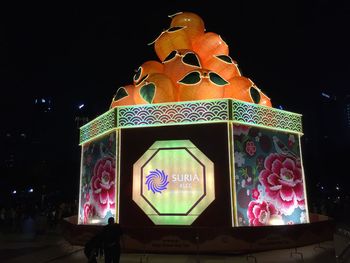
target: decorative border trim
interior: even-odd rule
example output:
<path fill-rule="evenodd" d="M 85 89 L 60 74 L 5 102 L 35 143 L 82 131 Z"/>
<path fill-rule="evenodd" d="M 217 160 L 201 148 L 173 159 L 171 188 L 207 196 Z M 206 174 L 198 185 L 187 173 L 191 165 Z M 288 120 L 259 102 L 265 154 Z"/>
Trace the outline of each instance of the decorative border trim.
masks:
<path fill-rule="evenodd" d="M 91 121 L 80 128 L 80 144 L 85 143 L 115 128 L 121 129 L 124 128 L 153 127 L 160 126 L 179 125 L 223 122 L 230 122 L 273 129 L 300 134 L 302 135 L 302 123 L 301 119 L 302 115 L 290 112 L 259 105 L 236 100 L 226 99 L 208 100 L 155 104 L 128 106 L 121 106 L 110 110 Z"/>
<path fill-rule="evenodd" d="M 82 144 L 86 142 L 111 130 L 116 127 L 116 111 L 115 109 L 111 109 L 88 123 L 84 125 L 80 128 L 80 144 Z"/>
<path fill-rule="evenodd" d="M 122 107 L 118 108 L 117 128 L 125 128 L 151 126 L 159 126 L 168 125 L 200 123 L 204 122 L 229 121 L 229 109 L 227 100 L 215 100 L 213 101 L 199 101 L 165 104 L 147 105 L 128 107 Z"/>
<path fill-rule="evenodd" d="M 232 100 L 232 119 L 231 119 L 234 123 L 238 123 L 252 125 L 257 126 L 290 132 L 302 134 L 302 121 L 301 119 L 302 115 L 300 114 L 280 110 L 273 108 L 250 103 L 246 103 L 241 101 L 236 100 Z"/>

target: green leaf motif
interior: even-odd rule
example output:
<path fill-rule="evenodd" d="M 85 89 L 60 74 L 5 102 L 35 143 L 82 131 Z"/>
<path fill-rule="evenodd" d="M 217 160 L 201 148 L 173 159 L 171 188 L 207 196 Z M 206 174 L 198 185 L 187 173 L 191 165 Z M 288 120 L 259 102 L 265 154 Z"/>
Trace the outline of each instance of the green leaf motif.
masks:
<path fill-rule="evenodd" d="M 198 58 L 196 54 L 189 52 L 191 53 L 188 53 L 183 57 L 182 61 L 186 64 L 197 67 L 200 67 L 200 63 Z"/>
<path fill-rule="evenodd" d="M 196 84 L 201 81 L 200 74 L 198 71 L 193 71 L 195 72 L 192 72 L 188 74 L 182 79 L 179 82 L 179 83 L 191 85 Z"/>
<path fill-rule="evenodd" d="M 154 84 L 152 82 L 141 87 L 140 92 L 141 97 L 147 102 L 151 104 L 153 102 L 155 95 L 155 91 L 156 89 Z"/>
<path fill-rule="evenodd" d="M 243 152 L 243 147 L 242 143 L 237 140 L 236 141 L 236 145 L 237 147 L 239 152 Z"/>
<path fill-rule="evenodd" d="M 137 71 L 134 75 L 133 79 L 136 83 L 139 78 L 140 78 L 142 69 L 141 68 L 140 66 Z"/>
<path fill-rule="evenodd" d="M 167 31 L 171 33 L 172 32 L 174 32 L 182 29 L 185 27 L 179 26 L 177 27 L 173 27 L 167 30 Z"/>
<path fill-rule="evenodd" d="M 136 84 L 137 85 L 138 85 L 144 81 L 144 80 L 148 78 L 149 75 L 147 74 L 141 78 Z"/>
<path fill-rule="evenodd" d="M 233 61 L 231 57 L 226 55 L 219 55 L 215 57 L 217 57 L 217 58 L 227 63 L 232 64 L 233 64 Z"/>
<path fill-rule="evenodd" d="M 260 102 L 261 97 L 260 94 L 256 88 L 252 87 L 250 89 L 250 94 L 254 102 L 255 104 L 256 102 L 256 104 Z"/>
<path fill-rule="evenodd" d="M 248 172 L 247 168 L 241 168 L 240 171 L 243 178 L 246 179 L 248 176 Z"/>
<path fill-rule="evenodd" d="M 256 177 L 257 170 L 256 166 L 253 166 L 252 168 L 253 180 L 254 178 L 255 177 Z"/>
<path fill-rule="evenodd" d="M 229 84 L 226 80 L 225 80 L 219 75 L 213 72 L 210 72 L 209 75 L 209 79 L 215 84 L 219 86 L 223 86 Z"/>
<path fill-rule="evenodd" d="M 176 57 L 177 51 L 175 50 L 171 52 L 170 52 L 168 56 L 164 59 L 163 63 L 166 62 L 170 61 L 171 60 Z"/>
<path fill-rule="evenodd" d="M 117 101 L 127 96 L 128 96 L 128 94 L 125 88 L 124 87 L 120 87 L 117 91 L 116 96 L 115 94 L 114 100 Z"/>

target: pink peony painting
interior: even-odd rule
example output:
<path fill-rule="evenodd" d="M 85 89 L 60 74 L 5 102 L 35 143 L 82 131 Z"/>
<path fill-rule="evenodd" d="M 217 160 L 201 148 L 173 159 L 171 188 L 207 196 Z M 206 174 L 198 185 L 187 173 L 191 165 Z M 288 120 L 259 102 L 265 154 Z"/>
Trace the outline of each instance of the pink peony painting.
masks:
<path fill-rule="evenodd" d="M 116 138 L 114 132 L 88 144 L 83 146 L 83 153 L 81 177 L 81 188 L 79 212 L 79 223 L 86 224 L 105 224 L 109 216 L 115 216 L 116 204 L 116 165 L 115 158 L 116 146 L 115 142 Z"/>
<path fill-rule="evenodd" d="M 92 195 L 98 212 L 103 219 L 106 215 L 106 214 L 109 209 L 115 209 L 115 164 L 114 160 L 110 157 L 104 157 L 97 161 L 94 168 L 94 174 L 91 180 Z"/>
<path fill-rule="evenodd" d="M 281 217 L 279 212 L 273 204 L 265 201 L 259 202 L 255 201 L 251 201 L 248 206 L 247 213 L 249 221 L 250 226 L 259 226 L 270 225 L 272 220 L 276 219 L 280 219 Z"/>
<path fill-rule="evenodd" d="M 290 157 L 287 157 L 280 154 L 272 153 L 265 159 L 264 166 L 264 170 L 260 171 L 259 180 L 265 189 L 267 199 L 275 203 L 282 213 L 286 215 L 291 215 L 298 206 L 304 207 L 304 199 L 303 186 L 302 171 L 300 165 Z"/>
<path fill-rule="evenodd" d="M 250 127 L 243 125 L 236 125 L 232 128 L 237 131 L 233 134 L 234 144 L 234 153 L 236 197 L 236 212 L 238 225 L 247 226 L 257 226 L 286 224 L 297 224 L 309 222 L 307 209 L 306 211 L 303 173 L 298 135 L 255 127 Z"/>
<path fill-rule="evenodd" d="M 90 220 L 96 215 L 96 211 L 94 206 L 89 203 L 85 203 L 83 209 L 83 223 L 85 224 L 89 223 Z"/>

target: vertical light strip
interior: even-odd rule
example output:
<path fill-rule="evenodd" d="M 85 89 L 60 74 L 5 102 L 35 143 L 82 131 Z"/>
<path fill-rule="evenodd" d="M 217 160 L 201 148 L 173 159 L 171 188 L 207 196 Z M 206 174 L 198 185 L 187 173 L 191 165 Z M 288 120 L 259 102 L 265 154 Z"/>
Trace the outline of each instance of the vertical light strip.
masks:
<path fill-rule="evenodd" d="M 236 222 L 235 217 L 235 209 L 236 211 L 234 204 L 234 196 L 235 192 L 234 190 L 235 188 L 233 186 L 235 182 L 234 177 L 232 165 L 232 148 L 233 150 L 232 141 L 232 123 L 228 122 L 230 123 L 227 123 L 228 149 L 229 169 L 230 189 L 230 195 L 231 213 L 232 227 L 234 227 Z"/>
<path fill-rule="evenodd" d="M 81 197 L 82 181 L 82 175 L 83 161 L 83 157 L 84 145 L 82 145 L 81 148 L 81 156 L 80 171 L 80 175 L 79 192 L 79 204 L 78 213 L 77 222 L 78 220 L 77 224 L 78 224 L 82 223 L 79 221 L 81 210 L 80 212 L 81 208 Z"/>
<path fill-rule="evenodd" d="M 237 207 L 237 197 L 236 186 L 235 165 L 234 152 L 235 154 L 234 141 L 234 134 L 233 127 L 234 127 L 232 123 L 231 124 L 231 138 L 230 138 L 232 145 L 232 161 L 233 179 L 233 192 L 234 200 L 233 198 L 234 206 L 234 212 L 235 226 L 238 226 L 238 222 Z"/>
<path fill-rule="evenodd" d="M 116 170 L 117 186 L 117 202 L 116 213 L 118 213 L 117 215 L 116 222 L 119 223 L 120 223 L 120 158 L 121 160 L 120 156 L 121 136 L 121 131 L 120 129 L 116 129 L 116 137 L 117 135 L 116 142 L 116 163 L 118 166 Z"/>
<path fill-rule="evenodd" d="M 302 170 L 303 183 L 303 187 L 305 203 L 305 209 L 307 217 L 307 222 L 310 223 L 309 214 L 308 204 L 306 188 L 306 184 L 304 170 L 302 154 L 301 147 L 301 143 L 300 136 L 298 133 L 297 137 L 298 135 L 299 144 L 300 158 Z"/>

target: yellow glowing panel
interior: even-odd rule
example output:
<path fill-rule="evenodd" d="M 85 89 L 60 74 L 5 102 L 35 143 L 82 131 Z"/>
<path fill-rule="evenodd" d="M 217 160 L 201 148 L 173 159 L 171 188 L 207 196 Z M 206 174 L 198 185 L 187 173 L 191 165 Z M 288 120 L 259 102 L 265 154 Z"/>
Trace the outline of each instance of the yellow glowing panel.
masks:
<path fill-rule="evenodd" d="M 133 170 L 133 199 L 155 224 L 160 225 L 190 225 L 208 206 L 215 199 L 214 176 L 214 165 L 193 143 L 188 140 L 175 140 L 171 141 L 156 141 L 134 165 Z"/>

